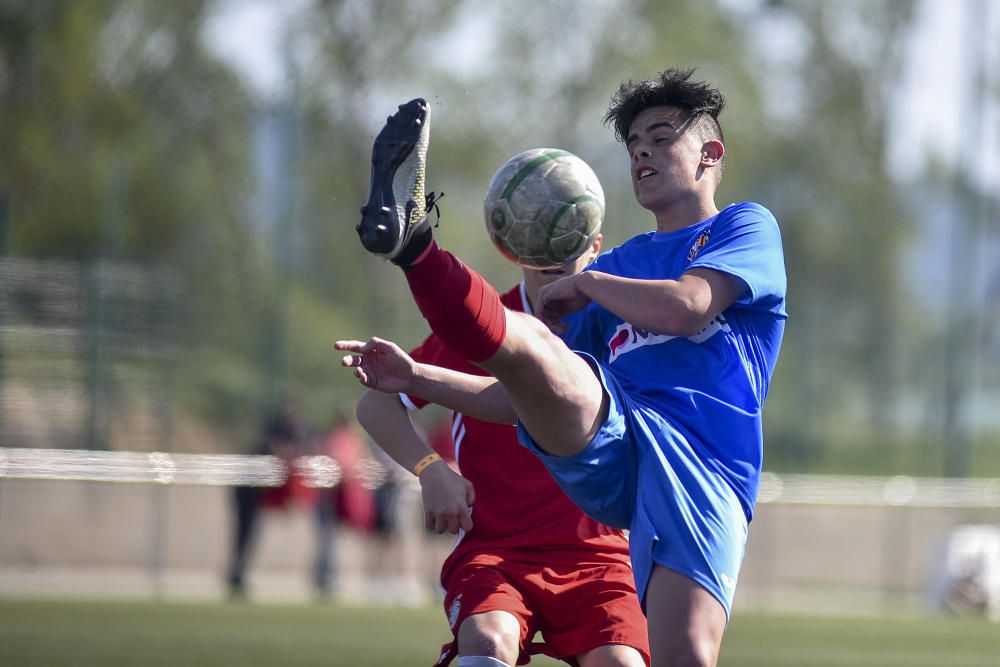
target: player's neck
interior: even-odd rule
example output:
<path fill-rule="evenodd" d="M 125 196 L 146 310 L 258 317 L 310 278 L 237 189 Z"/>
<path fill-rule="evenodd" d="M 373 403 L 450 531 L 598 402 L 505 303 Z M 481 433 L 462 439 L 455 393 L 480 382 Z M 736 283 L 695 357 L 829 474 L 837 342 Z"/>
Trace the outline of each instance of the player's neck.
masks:
<path fill-rule="evenodd" d="M 537 284 L 524 280 L 524 296 L 527 303 L 525 304 L 527 308 L 531 313 L 535 313 L 535 306 L 540 288 Z"/>
<path fill-rule="evenodd" d="M 656 232 L 661 233 L 668 233 L 691 226 L 717 215 L 719 211 L 713 199 L 701 199 L 693 198 L 678 200 L 653 211 L 656 221 Z"/>

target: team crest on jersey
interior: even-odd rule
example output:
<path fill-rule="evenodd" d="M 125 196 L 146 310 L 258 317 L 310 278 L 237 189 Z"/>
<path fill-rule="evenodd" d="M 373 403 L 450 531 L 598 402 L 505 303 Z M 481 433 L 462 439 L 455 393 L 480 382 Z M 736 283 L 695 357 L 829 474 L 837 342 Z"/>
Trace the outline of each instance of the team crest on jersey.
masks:
<path fill-rule="evenodd" d="M 690 249 L 687 256 L 687 261 L 692 262 L 697 257 L 703 247 L 704 248 L 707 244 L 711 234 L 711 227 L 700 234 Z"/>
<path fill-rule="evenodd" d="M 608 343 L 609 351 L 608 363 L 614 362 L 620 356 L 639 348 L 666 342 L 677 337 L 672 335 L 660 334 L 653 334 L 625 322 L 618 326 Z M 705 342 L 718 332 L 730 332 L 731 329 L 723 316 L 719 315 L 700 331 L 686 339 L 699 344 Z"/>
<path fill-rule="evenodd" d="M 449 624 L 453 631 L 457 622 L 461 607 L 461 595 L 459 593 L 453 601 L 450 607 L 448 615 Z"/>

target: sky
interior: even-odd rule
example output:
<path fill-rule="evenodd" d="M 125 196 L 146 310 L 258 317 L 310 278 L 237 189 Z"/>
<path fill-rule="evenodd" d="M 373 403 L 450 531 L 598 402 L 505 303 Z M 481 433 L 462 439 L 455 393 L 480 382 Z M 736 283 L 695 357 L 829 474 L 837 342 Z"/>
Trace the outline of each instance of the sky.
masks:
<path fill-rule="evenodd" d="M 986 162 L 982 164 L 984 182 L 1000 185 L 997 154 L 1000 149 L 1000 115 L 996 108 L 984 110 L 979 129 L 966 122 L 979 105 L 969 72 L 970 58 L 979 57 L 990 64 L 986 75 L 1000 85 L 1000 3 L 983 0 L 966 0 L 959 2 L 924 0 L 920 5 L 920 19 L 907 47 L 908 66 L 891 110 L 896 130 L 890 138 L 890 157 L 901 169 L 904 176 L 914 176 L 927 159 L 939 159 L 952 168 L 968 154 L 968 141 L 993 149 L 985 153 Z"/>
<path fill-rule="evenodd" d="M 297 14 L 309 4 L 309 0 L 284 0 L 277 2 L 270 0 L 223 0 L 214 16 L 209 22 L 204 36 L 209 46 L 235 68 L 262 97 L 271 97 L 280 93 L 285 82 L 282 54 L 284 27 L 289 19 Z"/>

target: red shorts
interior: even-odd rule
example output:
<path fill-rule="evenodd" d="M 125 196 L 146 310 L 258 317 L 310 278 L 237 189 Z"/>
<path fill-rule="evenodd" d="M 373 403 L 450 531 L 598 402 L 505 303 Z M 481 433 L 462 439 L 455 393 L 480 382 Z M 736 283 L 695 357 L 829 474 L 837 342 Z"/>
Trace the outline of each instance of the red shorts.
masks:
<path fill-rule="evenodd" d="M 444 583 L 446 591 L 444 606 L 453 633 L 456 637 L 462 622 L 469 616 L 490 611 L 506 611 L 517 618 L 521 627 L 519 664 L 526 664 L 534 654 L 542 654 L 577 665 L 575 656 L 606 644 L 621 644 L 636 647 L 649 665 L 649 652 L 646 621 L 636 593 L 631 567 L 618 561 L 576 563 L 571 565 L 534 563 L 517 561 L 491 554 L 478 554 L 453 567 Z M 457 639 L 443 647 L 437 665 L 447 665 L 457 653 Z M 543 642 L 532 642 L 536 632 L 541 632 Z M 595 560 L 591 553 L 583 557 Z"/>

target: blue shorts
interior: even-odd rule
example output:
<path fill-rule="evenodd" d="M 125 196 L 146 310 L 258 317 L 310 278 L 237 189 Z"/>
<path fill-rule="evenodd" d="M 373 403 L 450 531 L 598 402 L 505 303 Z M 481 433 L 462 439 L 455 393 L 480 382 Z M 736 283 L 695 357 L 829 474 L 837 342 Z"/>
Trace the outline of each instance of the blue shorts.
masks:
<path fill-rule="evenodd" d="M 595 371 L 609 397 L 609 414 L 603 426 L 584 450 L 570 457 L 552 456 L 542 451 L 519 422 L 518 429 L 519 441 L 539 456 L 559 485 L 582 510 L 596 520 L 613 527 L 630 529 L 630 550 L 636 584 L 644 610 L 647 586 L 655 563 L 687 576 L 708 590 L 722 603 L 728 618 L 747 539 L 747 518 L 736 494 L 720 474 L 711 470 L 692 448 L 687 435 L 681 433 L 664 416 L 634 402 L 613 377 L 589 354 L 577 352 Z"/>

